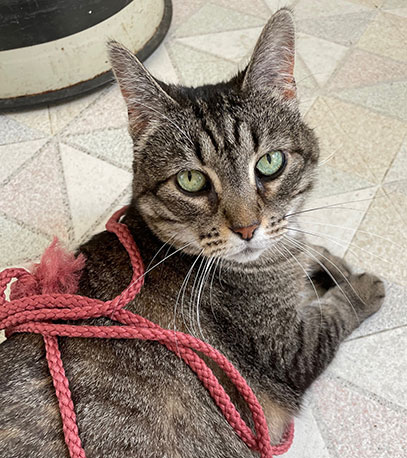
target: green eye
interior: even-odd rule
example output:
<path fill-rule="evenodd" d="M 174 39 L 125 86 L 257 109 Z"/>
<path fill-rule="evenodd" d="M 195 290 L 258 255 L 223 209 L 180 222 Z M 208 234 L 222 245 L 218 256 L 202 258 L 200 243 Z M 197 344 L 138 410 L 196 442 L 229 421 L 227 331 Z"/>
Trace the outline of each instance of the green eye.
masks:
<path fill-rule="evenodd" d="M 177 173 L 177 181 L 180 187 L 184 190 L 191 193 L 200 191 L 204 189 L 207 182 L 207 180 L 204 174 L 196 170 L 187 170 Z"/>
<path fill-rule="evenodd" d="M 262 156 L 256 164 L 256 168 L 261 175 L 266 176 L 271 176 L 275 174 L 284 168 L 285 160 L 284 154 L 280 151 L 276 151 L 274 152 L 268 153 Z"/>

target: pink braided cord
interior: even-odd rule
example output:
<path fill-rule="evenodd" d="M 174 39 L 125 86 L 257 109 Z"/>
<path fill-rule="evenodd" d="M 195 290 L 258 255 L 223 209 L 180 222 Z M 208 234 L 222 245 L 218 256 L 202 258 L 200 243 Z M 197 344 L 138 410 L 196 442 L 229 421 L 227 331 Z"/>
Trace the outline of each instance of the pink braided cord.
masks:
<path fill-rule="evenodd" d="M 118 296 L 110 301 L 102 301 L 72 294 L 42 294 L 6 301 L 5 292 L 8 283 L 15 278 L 30 285 L 33 280 L 31 274 L 23 269 L 6 269 L 0 275 L 0 329 L 5 329 L 7 337 L 18 332 L 42 334 L 45 343 L 47 359 L 60 409 L 65 439 L 71 458 L 85 458 L 85 453 L 80 440 L 69 384 L 64 370 L 56 336 L 91 338 L 139 339 L 159 342 L 183 359 L 196 374 L 210 394 L 230 425 L 249 448 L 259 453 L 262 458 L 268 458 L 285 453 L 291 447 L 294 431 L 293 423 L 288 427 L 280 445 L 271 446 L 267 422 L 262 408 L 252 390 L 234 366 L 219 352 L 208 344 L 190 335 L 180 332 L 164 329 L 150 321 L 123 308 L 139 293 L 144 281 L 144 269 L 141 257 L 127 226 L 118 221 L 125 211 L 126 207 L 116 212 L 109 220 L 105 228 L 117 236 L 127 251 L 133 268 L 133 275 L 129 286 Z M 231 380 L 250 408 L 254 424 L 255 434 L 243 420 L 227 394 L 211 370 L 195 351 L 201 352 L 215 362 Z M 106 317 L 123 325 L 96 326 L 56 324 L 51 322 L 58 320 L 79 320 Z"/>

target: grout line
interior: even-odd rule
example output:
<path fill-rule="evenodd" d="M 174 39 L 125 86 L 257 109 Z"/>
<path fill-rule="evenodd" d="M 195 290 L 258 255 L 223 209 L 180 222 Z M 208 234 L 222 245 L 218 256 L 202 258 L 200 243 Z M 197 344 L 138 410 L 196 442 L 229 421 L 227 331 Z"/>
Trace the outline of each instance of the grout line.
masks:
<path fill-rule="evenodd" d="M 407 413 L 407 408 L 401 405 L 397 404 L 393 401 L 388 399 L 383 396 L 361 386 L 337 374 L 332 371 L 327 371 L 323 377 L 337 382 L 345 388 L 365 397 L 374 402 L 379 404 L 384 407 L 397 412 L 400 413 L 400 412 Z"/>
<path fill-rule="evenodd" d="M 389 332 L 403 328 L 407 328 L 407 322 L 406 324 L 395 326 L 391 328 L 384 329 L 376 331 L 364 335 L 353 337 L 355 338 L 350 338 L 343 342 L 342 345 L 344 345 L 351 342 L 373 336 Z"/>
<path fill-rule="evenodd" d="M 65 210 L 67 210 L 70 227 L 66 229 L 69 238 L 68 242 L 70 243 L 74 238 L 74 228 L 72 214 L 71 207 L 66 180 L 65 171 L 62 158 L 62 154 L 60 150 L 60 142 L 57 142 L 56 146 L 58 157 L 57 159 L 60 167 L 60 173 L 62 181 L 61 185 L 62 197 L 62 201 L 65 207 Z"/>
<path fill-rule="evenodd" d="M 338 93 L 327 92 L 322 95 L 326 98 L 331 98 L 339 101 L 343 103 L 355 106 L 361 108 L 366 111 L 374 113 L 391 120 L 395 120 L 407 125 L 407 119 L 404 119 L 396 115 L 390 114 L 368 106 L 355 102 L 351 101 L 347 99 L 345 100 L 341 98 Z M 361 89 L 364 87 L 354 88 L 355 89 Z"/>
<path fill-rule="evenodd" d="M 402 139 L 398 148 L 397 149 L 395 154 L 390 164 L 389 165 L 387 170 L 381 182 L 381 185 L 385 185 L 386 178 L 389 172 L 398 156 L 405 142 L 406 142 L 406 150 L 407 148 L 407 129 L 405 135 Z M 396 181 L 400 181 L 398 180 L 393 180 Z"/>
<path fill-rule="evenodd" d="M 378 194 L 379 187 L 377 187 L 377 188 L 374 192 L 374 194 L 371 199 L 363 215 L 363 216 L 360 220 L 359 224 L 354 228 L 355 230 L 350 241 L 346 250 L 343 256 L 343 259 L 347 256 L 350 251 L 352 244 L 354 244 L 354 240 L 357 234 L 359 229 L 362 225 L 366 218 L 367 214 L 369 211 L 371 207 L 376 200 L 377 192 Z M 355 244 L 354 246 L 358 248 L 358 245 Z"/>
<path fill-rule="evenodd" d="M 9 184 L 12 179 L 13 179 L 23 170 L 29 165 L 29 163 L 36 159 L 42 154 L 44 149 L 50 145 L 53 141 L 53 137 L 49 137 L 41 147 L 37 150 L 25 161 L 10 174 L 1 182 L 0 183 L 0 189 Z M 35 140 L 30 140 L 29 142 L 33 141 L 42 140 L 40 139 L 33 139 Z M 26 142 L 20 142 L 21 143 L 19 144 L 24 143 Z"/>
<path fill-rule="evenodd" d="M 211 57 L 214 57 L 218 59 L 223 60 L 232 64 L 236 66 L 236 68 L 239 63 L 230 59 L 204 50 L 198 49 L 187 43 L 183 43 L 177 42 L 175 44 L 179 45 L 177 46 L 182 46 L 192 50 L 198 53 L 201 53 Z M 246 56 L 242 58 L 242 60 L 248 56 L 246 54 Z M 237 72 L 237 67 L 236 69 L 236 74 Z"/>
<path fill-rule="evenodd" d="M 132 166 L 131 164 L 127 166 L 121 164 L 103 156 L 98 153 L 88 150 L 81 145 L 75 143 L 71 140 L 65 137 L 57 143 L 62 143 L 87 155 L 107 163 L 115 167 L 127 172 L 132 173 Z M 77 135 L 71 135 L 73 137 Z"/>

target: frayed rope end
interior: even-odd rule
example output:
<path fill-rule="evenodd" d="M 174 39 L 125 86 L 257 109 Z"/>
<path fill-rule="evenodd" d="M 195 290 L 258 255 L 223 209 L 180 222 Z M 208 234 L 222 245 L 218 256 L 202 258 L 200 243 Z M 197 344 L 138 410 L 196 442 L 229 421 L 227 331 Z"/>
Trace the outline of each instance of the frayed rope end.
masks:
<path fill-rule="evenodd" d="M 18 299 L 23 297 L 41 294 L 72 294 L 76 293 L 78 289 L 81 272 L 85 264 L 85 256 L 82 254 L 75 258 L 74 254 L 68 251 L 62 247 L 58 239 L 54 237 L 53 241 L 43 254 L 40 263 L 34 264 L 30 269 L 31 275 L 12 284 L 11 289 L 11 300 Z"/>

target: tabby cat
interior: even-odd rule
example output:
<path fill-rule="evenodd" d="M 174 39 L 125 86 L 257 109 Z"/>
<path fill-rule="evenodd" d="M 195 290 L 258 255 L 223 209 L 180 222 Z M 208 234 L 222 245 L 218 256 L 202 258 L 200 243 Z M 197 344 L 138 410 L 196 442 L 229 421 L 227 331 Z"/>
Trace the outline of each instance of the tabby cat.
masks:
<path fill-rule="evenodd" d="M 341 341 L 382 305 L 384 294 L 383 283 L 371 274 L 354 275 L 344 262 L 321 249 L 305 244 L 294 222 L 312 186 L 319 153 L 317 138 L 299 114 L 294 77 L 295 31 L 291 11 L 282 9 L 275 13 L 263 30 L 247 67 L 228 82 L 194 88 L 167 85 L 152 77 L 134 55 L 116 43 L 110 43 L 110 59 L 128 108 L 129 129 L 134 145 L 134 176 L 132 201 L 124 218 L 138 246 L 146 266 L 155 266 L 145 276 L 145 287 L 127 308 L 167 328 L 192 333 L 219 349 L 238 368 L 258 397 L 267 416 L 273 442 L 278 442 L 287 424 L 299 411 L 305 391 L 331 361 Z M 196 376 L 185 363 L 157 342 L 60 338 L 60 346 L 77 413 L 80 435 L 88 458 L 159 458 L 168 457 L 231 458 L 256 456 L 236 435 Z M 69 456 L 64 442 L 58 405 L 48 370 L 41 336 L 15 335 L 1 345 L 0 416 L 0 456 L 11 458 L 59 458 Z M 87 258 L 78 293 L 103 300 L 111 299 L 127 287 L 132 271 L 127 254 L 115 235 L 103 231 L 78 248 Z M 215 370 L 248 423 L 248 411 L 235 391 Z M 317 283 L 321 298 L 304 299 L 309 288 L 308 275 Z"/>

